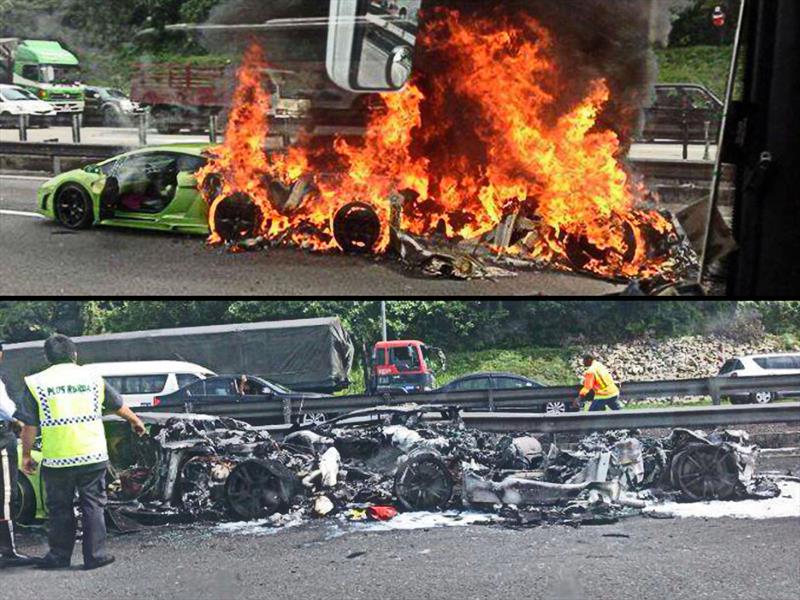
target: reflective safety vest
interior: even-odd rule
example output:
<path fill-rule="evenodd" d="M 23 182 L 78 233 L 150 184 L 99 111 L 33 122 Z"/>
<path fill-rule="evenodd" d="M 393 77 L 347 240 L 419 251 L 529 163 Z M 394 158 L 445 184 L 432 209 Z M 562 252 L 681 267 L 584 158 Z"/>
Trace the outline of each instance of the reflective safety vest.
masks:
<path fill-rule="evenodd" d="M 42 467 L 59 468 L 99 463 L 108 460 L 107 444 L 102 419 L 105 386 L 102 379 L 84 367 L 71 363 L 54 365 L 43 371 L 25 378 L 26 385 L 37 402 L 42 440 Z"/>
<path fill-rule="evenodd" d="M 620 391 L 618 387 L 614 382 L 610 373 L 606 367 L 598 361 L 594 361 L 591 366 L 586 369 L 584 376 L 583 386 L 580 392 L 580 396 L 585 396 L 590 390 L 594 390 L 594 398 L 599 400 L 606 399 L 619 395 Z"/>

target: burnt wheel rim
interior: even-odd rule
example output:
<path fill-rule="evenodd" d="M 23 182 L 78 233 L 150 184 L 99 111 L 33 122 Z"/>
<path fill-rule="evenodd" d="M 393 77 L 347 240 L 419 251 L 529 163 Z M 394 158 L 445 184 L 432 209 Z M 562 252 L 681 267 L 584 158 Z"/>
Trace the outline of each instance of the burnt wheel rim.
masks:
<path fill-rule="evenodd" d="M 366 203 L 357 201 L 345 205 L 336 212 L 333 221 L 333 230 L 334 238 L 341 249 L 346 252 L 360 254 L 369 253 L 379 241 L 381 232 L 381 225 L 380 220 L 373 207 Z"/>
<path fill-rule="evenodd" d="M 222 239 L 226 241 L 234 241 L 250 237 L 255 232 L 257 219 L 257 208 L 247 194 L 237 193 L 222 200 L 216 210 L 215 217 L 215 229 Z"/>
<path fill-rule="evenodd" d="M 738 480 L 738 468 L 735 457 L 732 451 L 721 446 L 699 446 L 685 450 L 676 458 L 675 475 L 679 486 L 686 496 L 692 500 L 728 499 L 734 494 Z"/>
<path fill-rule="evenodd" d="M 292 477 L 291 473 L 283 467 L 270 461 L 251 459 L 239 464 L 231 473 L 226 482 L 226 493 L 230 509 L 238 517 L 249 520 L 268 516 L 274 513 L 286 505 L 290 496 L 288 478 Z"/>
<path fill-rule="evenodd" d="M 453 489 L 452 481 L 446 468 L 441 461 L 433 457 L 424 457 L 420 459 L 410 459 L 398 474 L 395 486 L 398 499 L 404 507 L 410 510 L 430 510 L 444 507 L 451 498 Z"/>
<path fill-rule="evenodd" d="M 71 187 L 64 190 L 60 193 L 56 202 L 55 210 L 59 221 L 66 226 L 72 228 L 80 226 L 84 221 L 87 214 L 86 198 L 82 192 L 76 188 Z"/>

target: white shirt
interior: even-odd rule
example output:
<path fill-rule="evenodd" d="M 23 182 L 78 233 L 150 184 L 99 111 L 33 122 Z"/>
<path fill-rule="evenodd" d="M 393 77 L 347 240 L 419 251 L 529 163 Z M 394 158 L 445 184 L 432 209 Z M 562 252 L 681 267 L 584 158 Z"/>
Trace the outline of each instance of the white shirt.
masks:
<path fill-rule="evenodd" d="M 0 421 L 11 421 L 16 410 L 16 406 L 7 393 L 4 383 L 0 379 Z"/>

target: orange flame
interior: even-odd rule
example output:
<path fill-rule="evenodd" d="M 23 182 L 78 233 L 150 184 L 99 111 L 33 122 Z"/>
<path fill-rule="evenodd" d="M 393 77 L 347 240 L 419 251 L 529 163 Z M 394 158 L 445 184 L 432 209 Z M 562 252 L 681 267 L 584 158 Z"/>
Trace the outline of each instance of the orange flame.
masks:
<path fill-rule="evenodd" d="M 464 18 L 456 11 L 440 9 L 430 13 L 418 39 L 418 55 L 430 50 L 448 58 L 431 71 L 417 70 L 413 81 L 400 92 L 380 95 L 386 109 L 371 113 L 362 143 L 356 145 L 339 138 L 327 147 L 309 139 L 269 158 L 261 149 L 268 130 L 269 98 L 260 85 L 265 60 L 258 46 L 251 47 L 244 57 L 224 144 L 214 149 L 212 161 L 197 176 L 202 183 L 211 172 L 223 175 L 222 191 L 212 201 L 209 217 L 213 232 L 209 241 L 220 241 L 213 227 L 215 210 L 220 201 L 234 192 L 248 193 L 261 212 L 260 234 L 318 250 L 335 249 L 331 222 L 338 209 L 356 199 L 374 207 L 383 226 L 375 252 L 383 252 L 389 245 L 390 197 L 395 191 L 407 191 L 400 228 L 418 236 L 438 234 L 450 239 L 484 240 L 509 214 L 523 214 L 536 225 L 523 243 L 508 249 L 522 257 L 546 260 L 562 268 L 578 268 L 606 276 L 646 277 L 657 274 L 663 260 L 651 246 L 653 238 L 672 232 L 672 226 L 660 213 L 635 208 L 643 190 L 634 184 L 617 157 L 622 153 L 616 133 L 598 128 L 598 117 L 611 97 L 604 79 L 593 80 L 580 103 L 561 108 L 558 92 L 563 76 L 554 59 L 553 37 L 534 18 Z M 283 212 L 269 192 L 270 179 L 289 184 L 304 176 L 313 179 L 313 188 L 298 208 Z"/>

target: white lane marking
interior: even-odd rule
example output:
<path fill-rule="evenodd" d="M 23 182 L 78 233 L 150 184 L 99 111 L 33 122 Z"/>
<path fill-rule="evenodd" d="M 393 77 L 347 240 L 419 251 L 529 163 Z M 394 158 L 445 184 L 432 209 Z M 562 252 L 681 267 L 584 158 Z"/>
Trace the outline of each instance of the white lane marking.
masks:
<path fill-rule="evenodd" d="M 21 216 L 42 219 L 48 218 L 38 213 L 5 209 L 0 209 L 0 215 Z"/>
<path fill-rule="evenodd" d="M 53 177 L 32 176 L 12 175 L 0 175 L 0 179 L 17 180 L 43 181 L 47 181 Z"/>

